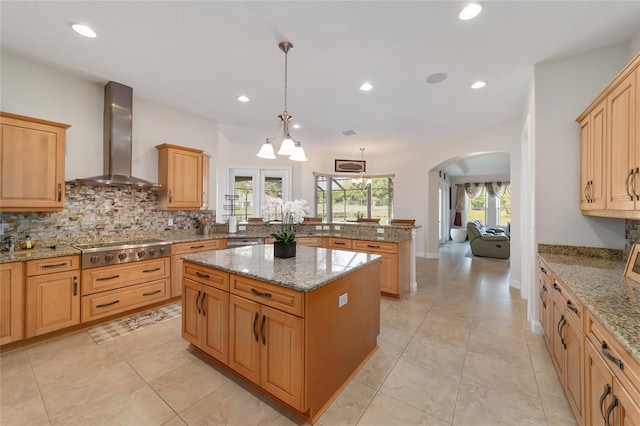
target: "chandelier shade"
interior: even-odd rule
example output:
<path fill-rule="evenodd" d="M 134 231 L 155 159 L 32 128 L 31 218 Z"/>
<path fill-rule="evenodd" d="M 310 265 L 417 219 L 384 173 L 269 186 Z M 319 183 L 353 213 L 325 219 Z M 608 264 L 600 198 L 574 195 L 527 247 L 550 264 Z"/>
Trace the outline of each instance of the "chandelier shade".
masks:
<path fill-rule="evenodd" d="M 289 129 L 289 123 L 292 117 L 287 111 L 287 93 L 288 71 L 288 51 L 293 48 L 293 44 L 287 41 L 279 42 L 279 47 L 285 54 L 284 93 L 284 110 L 282 114 L 278 115 L 281 125 L 280 134 L 271 138 L 267 138 L 257 155 L 258 157 L 268 159 L 276 159 L 272 143 L 280 139 L 282 140 L 280 147 L 277 153 L 278 155 L 287 156 L 293 161 L 307 161 L 304 151 L 299 141 L 290 136 Z"/>

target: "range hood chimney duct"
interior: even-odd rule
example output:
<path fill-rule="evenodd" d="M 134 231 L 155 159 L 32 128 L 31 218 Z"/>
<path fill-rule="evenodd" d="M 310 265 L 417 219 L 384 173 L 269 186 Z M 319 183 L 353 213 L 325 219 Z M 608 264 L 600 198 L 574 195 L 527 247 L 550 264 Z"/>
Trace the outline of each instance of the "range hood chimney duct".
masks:
<path fill-rule="evenodd" d="M 104 106 L 104 140 L 103 175 L 80 179 L 76 179 L 76 183 L 91 186 L 130 186 L 144 188 L 159 189 L 161 185 L 131 176 L 132 166 L 132 118 L 133 88 L 111 81 L 105 85 Z"/>

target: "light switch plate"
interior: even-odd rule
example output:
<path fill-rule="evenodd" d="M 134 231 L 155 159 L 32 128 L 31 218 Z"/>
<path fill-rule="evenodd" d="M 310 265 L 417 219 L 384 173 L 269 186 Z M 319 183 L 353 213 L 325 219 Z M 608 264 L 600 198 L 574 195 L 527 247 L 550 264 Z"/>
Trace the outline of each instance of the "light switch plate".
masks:
<path fill-rule="evenodd" d="M 322 230 L 322 225 L 316 225 L 315 228 L 317 230 Z"/>
<path fill-rule="evenodd" d="M 342 228 L 338 225 L 334 226 L 334 228 L 336 231 L 340 231 L 341 229 Z"/>
<path fill-rule="evenodd" d="M 383 229 L 385 228 L 377 228 L 376 231 L 377 233 L 382 234 L 383 234 L 385 230 Z"/>
<path fill-rule="evenodd" d="M 169 218 L 168 221 L 168 226 L 173 226 L 174 222 L 173 223 L 173 218 Z"/>
<path fill-rule="evenodd" d="M 244 231 L 246 230 L 246 226 L 242 225 L 239 225 L 238 228 L 239 231 Z"/>
<path fill-rule="evenodd" d="M 340 308 L 344 306 L 348 303 L 348 293 L 343 293 L 345 294 L 340 295 L 338 299 L 338 307 Z"/>
<path fill-rule="evenodd" d="M 325 230 L 329 230 L 330 228 L 330 226 L 328 225 L 324 225 L 323 228 Z"/>

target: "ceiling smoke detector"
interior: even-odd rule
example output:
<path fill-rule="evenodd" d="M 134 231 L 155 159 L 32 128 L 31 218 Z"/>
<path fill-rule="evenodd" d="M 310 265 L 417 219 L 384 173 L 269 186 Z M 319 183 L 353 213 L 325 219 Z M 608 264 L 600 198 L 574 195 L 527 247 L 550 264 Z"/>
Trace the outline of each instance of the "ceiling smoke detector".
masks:
<path fill-rule="evenodd" d="M 430 75 L 429 75 L 426 80 L 427 83 L 431 84 L 435 84 L 440 83 L 446 79 L 448 74 L 444 73 L 435 73 Z"/>
<path fill-rule="evenodd" d="M 346 136 L 351 136 L 359 134 L 359 132 L 355 130 L 351 129 L 353 130 L 347 130 L 342 132 L 343 135 Z"/>

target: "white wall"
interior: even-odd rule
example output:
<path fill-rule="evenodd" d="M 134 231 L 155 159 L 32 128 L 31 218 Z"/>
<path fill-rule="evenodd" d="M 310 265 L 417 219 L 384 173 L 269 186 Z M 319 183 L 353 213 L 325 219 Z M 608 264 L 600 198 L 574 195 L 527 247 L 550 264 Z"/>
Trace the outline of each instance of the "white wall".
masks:
<path fill-rule="evenodd" d="M 629 42 L 628 55 L 628 61 L 630 62 L 636 55 L 640 54 L 640 29 L 638 29 Z"/>
<path fill-rule="evenodd" d="M 54 121 L 66 123 L 71 125 L 67 132 L 65 164 L 65 180 L 99 175 L 103 174 L 103 117 L 104 81 L 98 81 L 13 55 L 3 51 L 1 55 L 0 104 L 3 111 Z M 214 155 L 211 165 L 215 164 L 215 154 L 217 150 L 217 124 L 213 121 L 191 115 L 164 105 L 136 97 L 134 86 L 132 172 L 135 177 L 157 181 L 158 172 L 156 144 L 170 143 L 204 150 Z M 210 175 L 210 187 L 214 189 L 215 173 L 213 166 Z M 215 197 L 213 191 L 209 197 Z"/>
<path fill-rule="evenodd" d="M 535 89 L 535 158 L 536 168 L 535 175 L 536 191 L 535 195 L 536 237 L 538 243 L 597 247 L 624 248 L 624 221 L 619 219 L 597 218 L 583 216 L 578 208 L 579 200 L 579 133 L 576 118 L 623 68 L 628 61 L 628 44 L 622 44 L 538 64 L 534 66 Z"/>

